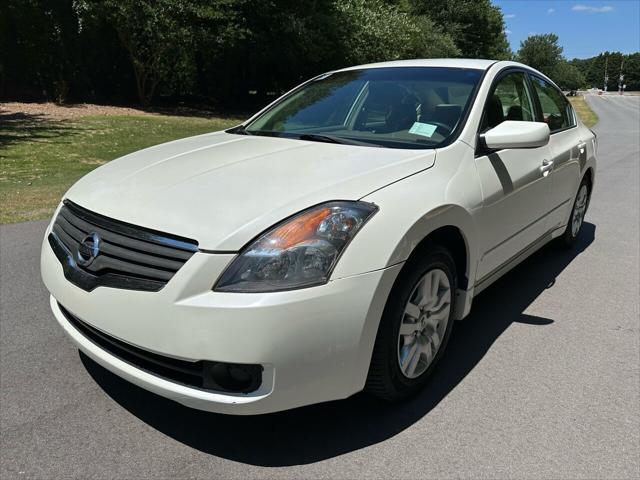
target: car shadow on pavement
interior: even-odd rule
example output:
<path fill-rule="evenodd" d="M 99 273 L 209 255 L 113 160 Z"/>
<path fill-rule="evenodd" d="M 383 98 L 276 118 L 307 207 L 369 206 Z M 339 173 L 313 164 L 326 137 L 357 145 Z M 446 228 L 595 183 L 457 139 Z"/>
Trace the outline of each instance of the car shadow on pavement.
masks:
<path fill-rule="evenodd" d="M 463 321 L 456 323 L 447 351 L 426 389 L 407 401 L 395 404 L 387 404 L 361 393 L 348 399 L 300 408 L 285 412 L 259 416 L 229 416 L 193 410 L 139 388 L 117 377 L 81 353 L 83 363 L 89 373 L 105 392 L 124 408 L 144 422 L 175 440 L 206 453 L 235 461 L 261 466 L 287 466 L 312 463 L 357 450 L 393 437 L 424 417 L 464 379 L 482 359 L 494 342 L 514 322 L 544 327 L 555 321 L 522 313 L 544 290 L 553 286 L 556 277 L 595 240 L 595 225 L 585 222 L 577 244 L 572 250 L 563 250 L 552 244 L 543 248 L 475 299 L 471 315 Z M 532 365 L 538 359 L 531 358 Z"/>

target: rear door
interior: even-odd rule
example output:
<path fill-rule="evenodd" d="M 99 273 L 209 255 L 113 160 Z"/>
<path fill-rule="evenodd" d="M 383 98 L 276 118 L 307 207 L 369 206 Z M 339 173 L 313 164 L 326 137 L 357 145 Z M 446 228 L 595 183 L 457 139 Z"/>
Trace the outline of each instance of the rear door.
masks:
<path fill-rule="evenodd" d="M 476 151 L 476 162 L 483 193 L 483 208 L 479 216 L 481 250 L 482 255 L 478 268 L 477 280 L 480 282 L 543 236 L 547 230 L 547 217 L 550 207 L 549 197 L 550 185 L 546 163 L 550 158 L 549 146 L 529 149 L 506 149 L 495 151 Z M 536 109 L 535 102 L 526 73 L 520 70 L 508 70 L 498 76 L 488 96 L 480 129 L 482 133 L 506 120 L 523 121 L 536 121 Z"/>
<path fill-rule="evenodd" d="M 557 87 L 539 76 L 530 74 L 534 94 L 538 102 L 538 119 L 548 124 L 551 132 L 549 145 L 551 152 L 551 170 L 549 175 L 551 180 L 550 197 L 550 205 L 551 209 L 548 221 L 548 228 L 553 229 L 564 226 L 572 206 L 572 201 L 580 181 L 581 164 L 586 163 L 586 145 L 579 136 L 575 114 L 568 101 Z"/>

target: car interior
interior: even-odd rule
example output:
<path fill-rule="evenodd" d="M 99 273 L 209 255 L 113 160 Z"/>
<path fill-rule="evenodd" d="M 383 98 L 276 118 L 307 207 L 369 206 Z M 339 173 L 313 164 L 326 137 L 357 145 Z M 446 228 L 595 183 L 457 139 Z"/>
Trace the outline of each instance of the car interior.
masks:
<path fill-rule="evenodd" d="M 464 105 L 455 102 L 459 100 L 467 101 L 469 87 L 465 95 L 455 95 L 455 87 L 436 87 L 422 83 L 406 84 L 385 84 L 385 82 L 377 82 L 369 85 L 363 102 L 353 123 L 353 130 L 382 134 L 400 134 L 413 136 L 409 131 L 416 122 L 436 126 L 434 137 L 446 137 L 454 130 L 460 121 Z"/>
<path fill-rule="evenodd" d="M 432 78 L 421 72 L 407 70 L 403 72 L 368 71 L 360 72 L 349 72 L 331 77 L 324 78 L 293 94 L 281 105 L 274 108 L 271 114 L 254 122 L 249 131 L 257 134 L 294 137 L 304 135 L 319 141 L 349 140 L 362 144 L 423 148 L 431 148 L 441 144 L 448 139 L 462 122 L 464 114 L 471 102 L 478 77 L 478 72 L 446 72 L 434 71 Z"/>

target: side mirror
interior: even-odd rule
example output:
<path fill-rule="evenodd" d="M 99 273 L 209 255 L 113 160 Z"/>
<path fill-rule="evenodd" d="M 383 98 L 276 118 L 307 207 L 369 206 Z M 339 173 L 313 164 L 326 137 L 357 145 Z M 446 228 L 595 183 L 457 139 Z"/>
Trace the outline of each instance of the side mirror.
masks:
<path fill-rule="evenodd" d="M 541 147 L 549 143 L 550 131 L 548 125 L 542 122 L 515 121 L 507 120 L 484 133 L 480 137 L 489 149 L 503 149 L 534 148 Z"/>

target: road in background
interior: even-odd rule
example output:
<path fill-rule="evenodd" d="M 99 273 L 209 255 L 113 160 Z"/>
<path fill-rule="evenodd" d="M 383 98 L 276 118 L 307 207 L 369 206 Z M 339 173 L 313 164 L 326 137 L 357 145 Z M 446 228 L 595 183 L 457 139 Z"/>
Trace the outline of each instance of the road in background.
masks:
<path fill-rule="evenodd" d="M 640 474 L 639 207 L 640 97 L 588 96 L 587 100 L 598 114 L 599 170 L 591 205 L 577 249 L 569 252 L 546 247 L 477 298 L 471 316 L 455 326 L 449 349 L 428 389 L 406 403 L 388 406 L 360 394 L 347 400 L 259 417 L 232 417 L 193 411 L 130 385 L 78 353 L 53 319 L 39 272 L 39 252 L 45 221 L 0 226 L 0 366 L 1 478 L 335 478 L 637 478 Z"/>

